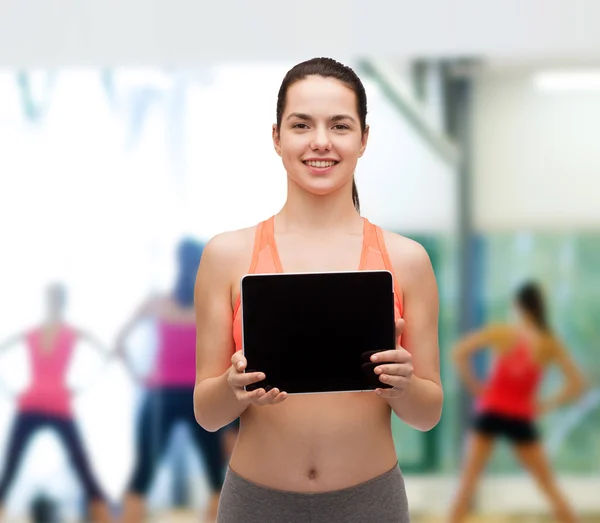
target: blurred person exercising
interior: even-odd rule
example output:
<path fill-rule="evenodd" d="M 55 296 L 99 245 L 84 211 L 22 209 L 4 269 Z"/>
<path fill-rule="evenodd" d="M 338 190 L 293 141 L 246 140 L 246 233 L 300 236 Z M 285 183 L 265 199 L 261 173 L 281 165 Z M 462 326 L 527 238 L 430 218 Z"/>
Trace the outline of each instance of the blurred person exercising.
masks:
<path fill-rule="evenodd" d="M 122 357 L 135 379 L 139 380 L 131 363 L 126 356 L 125 343 L 132 329 L 144 318 L 152 319 L 156 326 L 158 337 L 158 350 L 153 370 L 149 377 L 142 380 L 148 389 L 141 411 L 137 432 L 135 469 L 125 497 L 122 518 L 123 523 L 135 523 L 144 521 L 146 514 L 146 497 L 153 481 L 156 470 L 165 451 L 172 431 L 179 422 L 187 425 L 196 448 L 203 458 L 206 466 L 211 494 L 206 517 L 214 521 L 226 466 L 226 450 L 224 446 L 224 430 L 216 433 L 206 431 L 195 422 L 193 406 L 193 393 L 195 381 L 196 358 L 195 353 L 196 327 L 193 303 L 195 277 L 202 255 L 203 245 L 191 239 L 183 239 L 178 246 L 177 253 L 178 271 L 173 291 L 167 295 L 150 297 L 139 309 L 121 331 L 118 338 L 117 353 Z"/>
<path fill-rule="evenodd" d="M 279 91 L 271 139 L 287 174 L 287 200 L 279 213 L 253 227 L 219 234 L 207 244 L 197 276 L 196 305 L 198 330 L 196 387 L 194 401 L 197 422 L 214 432 L 240 417 L 239 434 L 227 472 L 219 506 L 218 523 L 322 523 L 404 523 L 409 521 L 408 503 L 391 429 L 391 412 L 416 429 L 427 432 L 439 422 L 443 397 L 439 369 L 437 285 L 428 255 L 421 244 L 382 229 L 361 217 L 354 175 L 358 159 L 364 154 L 368 137 L 366 91 L 354 70 L 329 58 L 317 58 L 296 65 L 286 74 Z M 289 396 L 279 389 L 246 391 L 243 386 L 263 380 L 262 372 L 245 372 L 247 362 L 242 353 L 240 279 L 248 273 L 318 272 L 322 271 L 390 270 L 394 277 L 398 348 L 372 356 L 375 372 L 382 383 L 393 386 L 372 392 Z"/>
<path fill-rule="evenodd" d="M 0 522 L 2 518 L 2 507 L 33 435 L 39 430 L 49 428 L 55 432 L 66 449 L 68 456 L 89 501 L 89 513 L 93 522 L 110 522 L 112 518 L 106 496 L 93 472 L 73 415 L 72 404 L 72 392 L 67 388 L 66 377 L 76 344 L 80 340 L 86 341 L 109 359 L 110 355 L 93 336 L 67 323 L 64 318 L 67 293 L 63 285 L 55 283 L 49 286 L 46 292 L 46 319 L 41 325 L 19 334 L 0 344 L 0 351 L 22 342 L 26 343 L 32 370 L 30 386 L 18 396 L 18 411 L 8 438 L 7 458 L 0 482 Z"/>
<path fill-rule="evenodd" d="M 545 303 L 541 288 L 534 282 L 527 282 L 517 290 L 513 304 L 517 320 L 514 324 L 494 324 L 469 334 L 458 342 L 453 352 L 453 359 L 466 386 L 476 399 L 476 413 L 464 461 L 462 477 L 458 493 L 451 510 L 450 522 L 455 523 L 462 522 L 467 514 L 478 480 L 491 455 L 497 438 L 504 437 L 510 442 L 519 461 L 532 476 L 551 503 L 555 515 L 559 521 L 571 523 L 578 519 L 560 490 L 541 442 L 536 420 L 540 416 L 577 398 L 584 391 L 584 378 L 567 351 L 548 324 Z M 558 366 L 566 378 L 564 388 L 551 399 L 539 400 L 538 393 L 545 374 L 551 366 Z M 496 357 L 487 382 L 482 383 L 473 375 L 469 363 L 470 357 L 488 346 Z"/>

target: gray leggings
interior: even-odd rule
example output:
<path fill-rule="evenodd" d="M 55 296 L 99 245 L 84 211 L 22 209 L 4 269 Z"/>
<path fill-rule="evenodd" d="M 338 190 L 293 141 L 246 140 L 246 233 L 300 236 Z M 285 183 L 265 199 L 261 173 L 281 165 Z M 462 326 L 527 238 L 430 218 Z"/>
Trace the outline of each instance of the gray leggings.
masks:
<path fill-rule="evenodd" d="M 409 523 L 410 519 L 404 481 L 400 468 L 396 465 L 393 469 L 373 479 L 359 485 L 339 490 L 320 493 L 300 493 L 284 491 L 263 487 L 243 478 L 228 467 L 220 501 L 217 523 Z"/>

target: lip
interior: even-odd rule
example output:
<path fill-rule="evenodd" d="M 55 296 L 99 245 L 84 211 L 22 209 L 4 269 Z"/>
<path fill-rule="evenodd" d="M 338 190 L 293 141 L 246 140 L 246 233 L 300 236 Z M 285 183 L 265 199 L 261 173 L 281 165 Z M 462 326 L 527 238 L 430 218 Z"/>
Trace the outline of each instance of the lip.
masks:
<path fill-rule="evenodd" d="M 340 160 L 333 158 L 329 158 L 315 157 L 313 158 L 306 158 L 302 160 L 302 162 L 315 161 L 332 161 L 338 163 L 339 163 Z"/>
<path fill-rule="evenodd" d="M 301 160 L 308 169 L 311 174 L 318 175 L 323 175 L 327 174 L 332 171 L 335 166 L 339 164 L 339 160 L 331 158 L 309 158 L 307 159 Z M 311 161 L 331 161 L 336 163 L 328 167 L 316 167 L 308 165 L 309 164 L 305 163 Z"/>

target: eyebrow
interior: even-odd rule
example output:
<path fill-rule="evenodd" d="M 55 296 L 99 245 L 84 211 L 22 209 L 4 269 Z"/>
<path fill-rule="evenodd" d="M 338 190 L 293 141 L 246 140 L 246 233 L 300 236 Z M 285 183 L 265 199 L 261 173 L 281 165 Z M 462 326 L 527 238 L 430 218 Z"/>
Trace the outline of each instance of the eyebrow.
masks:
<path fill-rule="evenodd" d="M 345 114 L 339 114 L 331 117 L 330 116 L 330 120 L 335 122 L 345 120 L 349 120 L 353 122 L 357 122 L 352 116 Z M 305 113 L 291 113 L 286 119 L 288 120 L 294 118 L 305 120 L 312 120 L 311 116 Z"/>

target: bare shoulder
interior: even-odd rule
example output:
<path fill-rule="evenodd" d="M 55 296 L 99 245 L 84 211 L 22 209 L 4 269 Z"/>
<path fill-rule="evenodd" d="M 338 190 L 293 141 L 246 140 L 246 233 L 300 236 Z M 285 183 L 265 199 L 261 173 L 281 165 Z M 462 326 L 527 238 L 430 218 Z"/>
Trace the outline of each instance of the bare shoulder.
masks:
<path fill-rule="evenodd" d="M 210 239 L 205 246 L 202 257 L 202 262 L 206 262 L 205 265 L 221 270 L 234 268 L 246 260 L 249 265 L 253 249 L 256 226 L 219 233 Z"/>
<path fill-rule="evenodd" d="M 519 338 L 520 334 L 519 330 L 516 326 L 509 323 L 498 321 L 491 321 L 486 327 L 489 331 L 501 336 L 505 337 L 509 341 L 515 341 Z"/>
<path fill-rule="evenodd" d="M 550 332 L 543 334 L 543 343 L 547 359 L 554 360 L 560 359 L 568 355 L 568 350 L 562 340 L 557 334 Z"/>
<path fill-rule="evenodd" d="M 219 288 L 228 290 L 230 297 L 237 296 L 240 277 L 247 273 L 250 267 L 254 245 L 256 226 L 241 229 L 229 231 L 218 234 L 209 240 L 204 249 L 197 278 L 197 290 L 203 288 L 215 290 Z"/>
<path fill-rule="evenodd" d="M 501 352 L 504 352 L 512 349 L 519 339 L 521 334 L 519 330 L 516 326 L 509 323 L 497 321 L 493 321 L 484 327 L 494 341 L 495 343 L 495 349 Z"/>
<path fill-rule="evenodd" d="M 419 242 L 402 235 L 388 231 L 384 231 L 384 238 L 389 256 L 397 276 L 402 286 L 409 285 L 415 278 L 419 279 L 428 274 L 433 277 L 433 271 L 430 258 L 425 248 Z"/>

